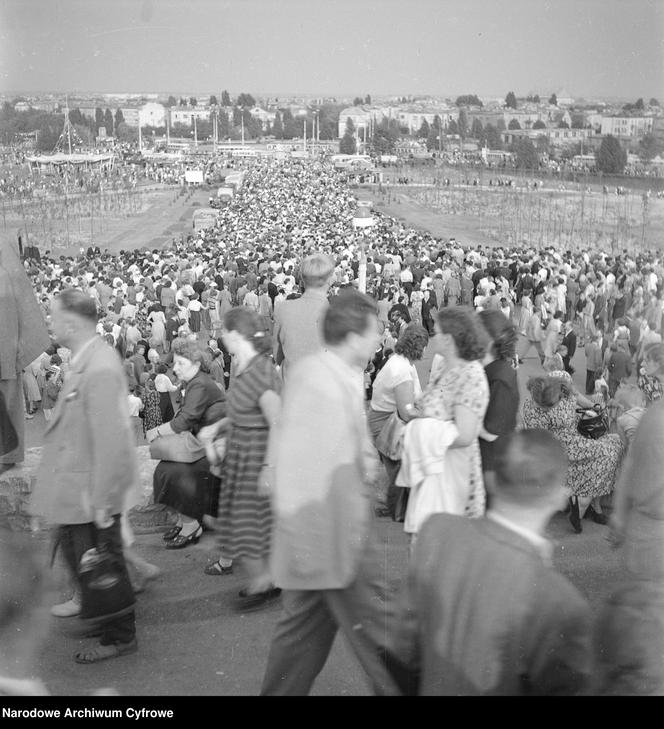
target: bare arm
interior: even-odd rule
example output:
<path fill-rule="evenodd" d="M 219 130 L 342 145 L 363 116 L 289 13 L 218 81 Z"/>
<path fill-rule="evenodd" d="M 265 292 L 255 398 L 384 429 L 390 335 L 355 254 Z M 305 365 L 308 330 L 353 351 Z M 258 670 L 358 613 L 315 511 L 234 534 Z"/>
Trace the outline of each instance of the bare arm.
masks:
<path fill-rule="evenodd" d="M 459 433 L 457 437 L 450 447 L 453 448 L 468 447 L 478 437 L 481 427 L 481 420 L 471 409 L 463 405 L 457 405 L 454 414 L 454 420 Z"/>
<path fill-rule="evenodd" d="M 399 417 L 402 421 L 407 422 L 415 417 L 415 413 L 412 407 L 414 400 L 414 386 L 411 379 L 396 386 L 394 390 L 398 413 Z"/>

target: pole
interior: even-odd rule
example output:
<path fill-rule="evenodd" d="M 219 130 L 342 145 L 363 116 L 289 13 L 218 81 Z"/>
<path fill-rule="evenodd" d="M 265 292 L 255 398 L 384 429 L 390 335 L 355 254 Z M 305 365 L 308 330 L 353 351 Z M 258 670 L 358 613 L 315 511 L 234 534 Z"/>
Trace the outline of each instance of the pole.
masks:
<path fill-rule="evenodd" d="M 139 152 L 142 153 L 142 134 L 141 129 L 140 114 L 140 110 L 139 112 L 139 119 L 138 132 L 139 148 Z"/>
<path fill-rule="evenodd" d="M 166 124 L 167 144 L 167 152 L 170 147 L 170 109 L 169 111 L 166 115 Z"/>
<path fill-rule="evenodd" d="M 243 147 L 244 145 L 245 140 L 244 137 L 244 117 L 242 112 L 241 121 L 241 141 Z"/>
<path fill-rule="evenodd" d="M 306 116 L 303 120 L 303 152 L 306 152 Z"/>
<path fill-rule="evenodd" d="M 193 118 L 194 124 L 194 137 L 195 147 L 199 146 L 198 145 L 197 134 L 197 118 L 194 114 Z"/>

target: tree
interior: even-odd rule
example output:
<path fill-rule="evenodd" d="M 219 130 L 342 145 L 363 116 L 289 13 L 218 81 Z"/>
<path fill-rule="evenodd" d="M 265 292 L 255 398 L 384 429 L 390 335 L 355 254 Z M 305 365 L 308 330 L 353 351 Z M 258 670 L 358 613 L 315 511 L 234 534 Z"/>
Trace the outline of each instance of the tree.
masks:
<path fill-rule="evenodd" d="M 508 129 L 511 130 L 520 130 L 521 128 L 520 124 L 517 119 L 513 118 L 514 119 L 511 119 L 508 125 Z"/>
<path fill-rule="evenodd" d="M 177 100 L 174 96 L 170 95 L 165 105 L 169 108 L 177 105 Z"/>
<path fill-rule="evenodd" d="M 223 109 L 219 115 L 218 135 L 221 139 L 225 139 L 231 137 L 231 127 L 228 115 Z"/>
<path fill-rule="evenodd" d="M 106 108 L 104 115 L 104 127 L 105 125 L 107 135 L 112 135 L 114 130 L 113 119 L 113 115 L 110 108 Z"/>
<path fill-rule="evenodd" d="M 209 101 L 209 106 L 214 107 L 218 105 L 217 97 L 215 95 L 211 95 Z"/>
<path fill-rule="evenodd" d="M 184 97 L 180 97 L 178 103 L 178 105 L 182 107 L 187 105 L 187 101 Z"/>
<path fill-rule="evenodd" d="M 103 110 L 98 106 L 95 110 L 95 133 L 97 135 L 99 127 L 104 126 L 104 114 Z"/>
<path fill-rule="evenodd" d="M 371 95 L 369 94 L 367 94 L 365 98 L 364 103 L 367 105 L 371 105 L 372 101 L 371 100 Z"/>
<path fill-rule="evenodd" d="M 77 124 L 81 125 L 85 125 L 85 119 L 82 114 L 79 108 L 76 108 L 69 111 L 69 119 L 72 124 L 77 125 Z"/>
<path fill-rule="evenodd" d="M 123 142 L 135 142 L 138 138 L 138 129 L 131 127 L 124 122 L 116 125 L 116 135 L 117 139 Z"/>
<path fill-rule="evenodd" d="M 477 139 L 482 138 L 483 132 L 483 126 L 481 122 L 478 118 L 474 118 L 472 123 L 471 130 L 471 137 Z"/>
<path fill-rule="evenodd" d="M 124 123 L 124 118 L 122 110 L 118 107 L 115 114 L 115 123 L 114 128 L 116 131 L 116 137 L 117 135 L 117 130 L 120 124 Z"/>
<path fill-rule="evenodd" d="M 375 126 L 372 142 L 374 151 L 379 154 L 389 154 L 393 152 L 397 141 L 400 135 L 397 120 L 384 118 Z"/>
<path fill-rule="evenodd" d="M 280 112 L 277 110 L 272 128 L 272 133 L 276 139 L 283 139 L 284 135 L 284 129 Z"/>
<path fill-rule="evenodd" d="M 465 108 L 461 108 L 459 112 L 458 121 L 458 127 L 459 133 L 462 139 L 465 139 L 468 133 L 468 118 L 467 113 Z"/>
<path fill-rule="evenodd" d="M 564 129 L 568 129 L 570 128 L 568 123 L 563 119 L 562 119 L 557 123 L 557 128 Z"/>
<path fill-rule="evenodd" d="M 428 151 L 436 150 L 440 148 L 441 145 L 439 137 L 439 132 L 432 124 L 426 140 L 426 146 Z"/>
<path fill-rule="evenodd" d="M 462 95 L 457 98 L 455 103 L 457 107 L 466 106 L 476 106 L 482 108 L 483 104 L 479 98 L 475 95 Z"/>
<path fill-rule="evenodd" d="M 580 129 L 584 128 L 584 121 L 582 117 L 583 116 L 576 116 L 576 117 L 572 119 L 571 129 Z"/>
<path fill-rule="evenodd" d="M 193 96 L 189 98 L 189 102 L 190 106 L 195 107 L 197 106 L 197 101 L 196 97 L 193 97 Z"/>
<path fill-rule="evenodd" d="M 485 144 L 489 149 L 496 150 L 501 150 L 503 145 L 498 129 L 491 124 L 489 122 L 485 127 L 483 132 Z"/>
<path fill-rule="evenodd" d="M 242 93 L 238 96 L 237 103 L 238 106 L 247 107 L 252 107 L 256 106 L 256 103 L 254 97 L 247 93 Z"/>
<path fill-rule="evenodd" d="M 234 127 L 240 127 L 242 123 L 242 110 L 237 106 L 233 108 L 233 116 L 232 123 Z"/>
<path fill-rule="evenodd" d="M 655 97 L 652 97 L 649 102 L 649 106 L 659 107 L 660 105 L 658 101 Z"/>
<path fill-rule="evenodd" d="M 535 144 L 536 148 L 539 153 L 548 153 L 549 149 L 549 141 L 546 135 L 540 135 L 535 139 Z"/>
<path fill-rule="evenodd" d="M 458 129 L 458 125 L 456 121 L 453 119 L 449 122 L 447 130 L 448 134 L 450 134 L 455 135 L 459 133 Z"/>
<path fill-rule="evenodd" d="M 607 135 L 603 140 L 599 148 L 595 153 L 596 165 L 599 170 L 607 174 L 614 173 L 622 173 L 626 164 L 627 158 L 626 153 L 621 146 L 617 138 L 611 135 Z"/>
<path fill-rule="evenodd" d="M 501 132 L 506 130 L 506 124 L 504 118 L 500 117 L 497 121 L 496 127 L 497 131 Z"/>
<path fill-rule="evenodd" d="M 664 143 L 657 138 L 653 133 L 648 133 L 639 141 L 639 148 L 638 152 L 640 159 L 647 163 L 659 154 L 664 151 Z"/>
<path fill-rule="evenodd" d="M 546 128 L 546 124 L 540 119 L 539 119 L 534 122 L 532 129 L 542 129 Z"/>
<path fill-rule="evenodd" d="M 345 154 L 356 154 L 356 141 L 354 136 L 355 128 L 354 124 L 351 118 L 349 116 L 346 121 L 345 133 L 340 142 L 340 153 Z"/>
<path fill-rule="evenodd" d="M 430 131 L 430 126 L 425 118 L 423 120 L 421 126 L 417 133 L 416 137 L 424 139 L 428 138 Z"/>
<path fill-rule="evenodd" d="M 228 107 L 232 105 L 232 103 L 229 94 L 227 90 L 223 90 L 221 96 L 221 105 L 225 107 Z"/>
<path fill-rule="evenodd" d="M 540 96 L 537 94 L 536 93 L 533 97 L 532 101 L 535 103 L 540 103 Z"/>
<path fill-rule="evenodd" d="M 634 105 L 634 109 L 635 109 L 640 111 L 644 109 L 644 102 L 643 98 L 638 98 Z"/>
<path fill-rule="evenodd" d="M 353 101 L 353 106 L 362 106 L 363 104 L 363 99 L 360 97 L 355 97 Z"/>
<path fill-rule="evenodd" d="M 510 91 L 507 95 L 505 99 L 505 106 L 508 108 L 517 109 L 517 100 L 514 92 Z"/>
<path fill-rule="evenodd" d="M 554 92 L 549 99 L 548 102 L 550 105 L 557 106 L 558 103 L 556 94 Z"/>
<path fill-rule="evenodd" d="M 511 150 L 515 156 L 516 166 L 521 169 L 528 169 L 533 170 L 538 168 L 539 164 L 539 159 L 536 148 L 531 140 L 525 136 L 516 140 L 513 144 Z"/>
<path fill-rule="evenodd" d="M 94 141 L 94 140 L 90 127 L 84 124 L 79 124 L 74 124 L 74 128 L 83 143 L 87 145 L 91 145 Z"/>

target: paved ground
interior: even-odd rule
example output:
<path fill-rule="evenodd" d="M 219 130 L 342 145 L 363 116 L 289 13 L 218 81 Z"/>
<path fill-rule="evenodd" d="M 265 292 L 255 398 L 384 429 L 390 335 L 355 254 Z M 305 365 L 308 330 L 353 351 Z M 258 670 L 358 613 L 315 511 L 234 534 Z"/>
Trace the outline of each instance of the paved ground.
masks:
<path fill-rule="evenodd" d="M 50 630 L 39 663 L 39 674 L 55 695 L 82 695 L 104 687 L 114 687 L 121 695 L 255 695 L 259 690 L 270 641 L 279 612 L 278 603 L 261 612 L 242 615 L 234 611 L 234 600 L 243 583 L 241 572 L 225 577 L 206 576 L 202 570 L 215 549 L 214 532 L 205 533 L 199 544 L 177 551 L 165 551 L 160 533 L 137 534 L 136 549 L 141 556 L 160 567 L 164 574 L 138 598 L 137 611 L 139 650 L 137 654 L 90 666 L 77 665 L 72 659 L 73 653 L 85 644 L 75 633 L 82 628 L 78 619 L 46 618 Z M 585 521 L 582 535 L 574 534 L 565 515 L 560 513 L 552 520 L 549 532 L 556 545 L 556 564 L 587 598 L 596 612 L 622 573 L 618 555 L 606 542 L 607 528 Z M 337 638 L 328 663 L 314 686 L 314 695 L 369 695 L 369 688 L 361 669 L 344 641 Z M 377 533 L 384 551 L 384 577 L 396 592 L 408 565 L 406 539 L 401 525 L 383 518 L 376 520 Z M 60 567 L 55 567 L 52 601 L 64 597 L 64 576 Z M 536 360 L 527 360 L 518 374 L 522 387 L 528 376 L 540 370 Z M 425 372 L 430 362 L 428 357 L 421 365 Z M 48 544 L 41 539 L 46 559 Z M 577 369 L 583 371 L 582 354 Z"/>

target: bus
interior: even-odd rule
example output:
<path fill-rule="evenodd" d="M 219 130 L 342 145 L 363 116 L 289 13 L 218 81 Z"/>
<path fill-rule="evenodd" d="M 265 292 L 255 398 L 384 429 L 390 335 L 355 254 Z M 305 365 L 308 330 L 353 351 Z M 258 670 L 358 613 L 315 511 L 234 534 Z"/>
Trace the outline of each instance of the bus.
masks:
<path fill-rule="evenodd" d="M 197 232 L 214 226 L 219 218 L 217 212 L 214 208 L 207 207 L 196 209 L 193 214 L 193 229 Z"/>

